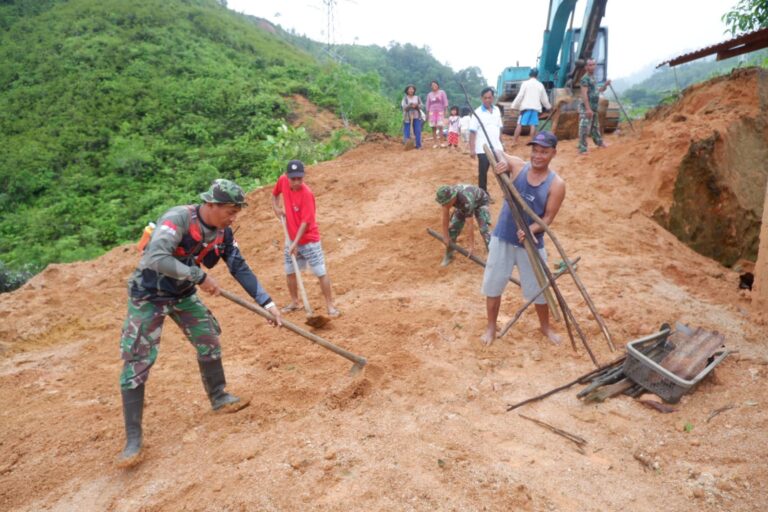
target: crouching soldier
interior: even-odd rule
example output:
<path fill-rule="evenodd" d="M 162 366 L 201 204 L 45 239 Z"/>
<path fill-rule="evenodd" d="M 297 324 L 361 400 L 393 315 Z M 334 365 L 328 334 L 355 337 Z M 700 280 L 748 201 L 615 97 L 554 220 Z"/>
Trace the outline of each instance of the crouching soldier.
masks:
<path fill-rule="evenodd" d="M 145 384 L 157 356 L 162 327 L 166 316 L 170 317 L 181 329 L 195 348 L 203 385 L 214 411 L 236 411 L 246 406 L 248 402 L 226 392 L 226 382 L 221 358 L 220 331 L 218 322 L 196 294 L 197 286 L 210 295 L 219 295 L 220 289 L 216 279 L 204 271 L 201 265 L 209 269 L 223 259 L 232 275 L 255 301 L 274 315 L 273 325 L 281 325 L 280 310 L 263 288 L 241 254 L 230 227 L 245 204 L 244 191 L 232 181 L 220 179 L 214 181 L 209 190 L 201 195 L 202 205 L 175 206 L 161 216 L 138 265 L 129 281 L 128 313 L 121 334 L 121 356 L 124 362 L 120 380 L 126 435 L 126 445 L 118 460 L 118 466 L 129 467 L 139 463 L 142 444 L 142 420 Z"/>
<path fill-rule="evenodd" d="M 469 221 L 469 250 L 470 254 L 475 251 L 474 232 L 472 225 L 472 217 L 476 219 L 480 232 L 487 250 L 490 239 L 490 229 L 491 219 L 489 207 L 489 198 L 488 193 L 476 186 L 464 184 L 450 186 L 445 184 L 437 189 L 435 201 L 442 206 L 442 232 L 446 250 L 441 266 L 447 266 L 453 260 L 453 250 L 447 240 L 455 242 L 463 229 L 466 221 Z"/>

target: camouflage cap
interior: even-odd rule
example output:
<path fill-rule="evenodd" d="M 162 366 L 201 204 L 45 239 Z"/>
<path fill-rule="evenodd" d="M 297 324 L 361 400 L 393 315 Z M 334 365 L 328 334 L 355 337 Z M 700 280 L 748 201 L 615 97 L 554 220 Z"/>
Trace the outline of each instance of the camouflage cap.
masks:
<path fill-rule="evenodd" d="M 438 188 L 436 193 L 436 197 L 435 199 L 439 204 L 444 205 L 449 202 L 457 195 L 457 191 L 453 186 L 443 185 Z"/>
<path fill-rule="evenodd" d="M 245 195 L 242 188 L 232 181 L 225 179 L 215 179 L 211 185 L 210 189 L 199 196 L 205 203 L 210 203 L 235 204 L 239 206 L 246 206 Z"/>

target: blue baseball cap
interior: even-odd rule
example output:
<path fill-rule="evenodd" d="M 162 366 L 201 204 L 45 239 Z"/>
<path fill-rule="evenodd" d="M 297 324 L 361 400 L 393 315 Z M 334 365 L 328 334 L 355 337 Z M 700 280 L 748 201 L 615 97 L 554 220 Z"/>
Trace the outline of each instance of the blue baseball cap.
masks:
<path fill-rule="evenodd" d="M 538 145 L 543 147 L 552 148 L 556 148 L 558 141 L 557 137 L 552 133 L 548 131 L 542 131 L 537 134 L 527 145 Z"/>

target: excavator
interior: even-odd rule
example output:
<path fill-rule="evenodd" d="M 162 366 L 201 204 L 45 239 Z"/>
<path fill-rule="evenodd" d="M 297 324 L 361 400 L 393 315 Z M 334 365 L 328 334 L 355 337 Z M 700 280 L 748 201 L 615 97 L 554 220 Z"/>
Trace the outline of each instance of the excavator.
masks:
<path fill-rule="evenodd" d="M 578 105 L 580 101 L 579 84 L 584 73 L 587 59 L 592 58 L 596 61 L 595 79 L 601 84 L 607 79 L 608 35 L 607 28 L 600 26 L 605 10 L 607 0 L 588 0 L 581 28 L 572 28 L 577 0 L 549 0 L 547 26 L 544 32 L 543 43 L 538 65 L 538 78 L 544 85 L 553 108 L 539 117 L 543 123 L 551 117 L 551 130 L 559 139 L 570 139 L 578 137 Z M 498 98 L 497 106 L 501 107 L 503 122 L 503 133 L 513 135 L 519 112 L 510 107 L 524 80 L 528 79 L 531 68 L 518 66 L 505 68 L 499 76 L 497 84 Z M 601 127 L 607 132 L 613 132 L 619 125 L 619 105 L 601 96 L 598 112 Z"/>

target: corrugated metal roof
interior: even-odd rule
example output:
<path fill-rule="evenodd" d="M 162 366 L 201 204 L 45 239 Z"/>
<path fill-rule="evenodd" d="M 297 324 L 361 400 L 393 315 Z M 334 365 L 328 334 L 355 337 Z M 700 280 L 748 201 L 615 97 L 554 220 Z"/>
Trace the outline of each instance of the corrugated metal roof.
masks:
<path fill-rule="evenodd" d="M 671 67 L 698 59 L 713 54 L 717 54 L 717 60 L 721 60 L 768 47 L 768 28 L 763 28 L 734 38 L 724 42 L 703 48 L 699 50 L 685 54 L 663 62 L 656 66 L 656 69 L 666 64 Z"/>

